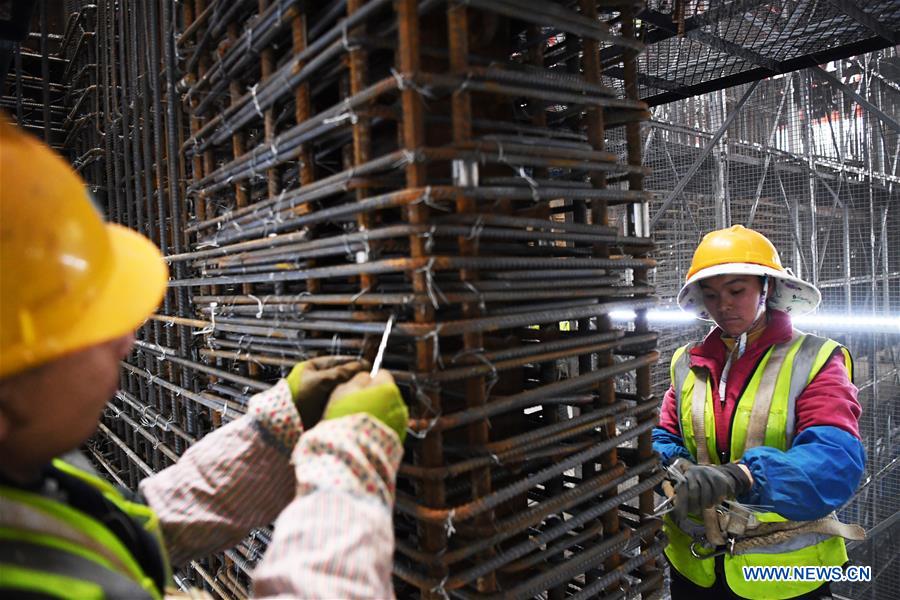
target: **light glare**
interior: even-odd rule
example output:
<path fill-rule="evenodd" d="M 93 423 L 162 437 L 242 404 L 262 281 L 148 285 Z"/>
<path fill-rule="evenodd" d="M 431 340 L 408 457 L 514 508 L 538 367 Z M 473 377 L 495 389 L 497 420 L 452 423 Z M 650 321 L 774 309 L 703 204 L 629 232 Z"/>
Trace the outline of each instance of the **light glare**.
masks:
<path fill-rule="evenodd" d="M 882 333 L 900 334 L 900 315 L 882 314 L 856 315 L 819 313 L 800 316 L 792 318 L 792 322 L 796 327 L 815 329 L 825 329 L 837 331 L 862 331 Z M 648 320 L 651 324 L 668 325 L 696 322 L 696 315 L 676 309 L 654 309 L 646 311 Z M 633 321 L 636 316 L 635 311 L 625 310 L 617 310 L 609 313 L 610 318 L 615 321 L 622 322 Z"/>

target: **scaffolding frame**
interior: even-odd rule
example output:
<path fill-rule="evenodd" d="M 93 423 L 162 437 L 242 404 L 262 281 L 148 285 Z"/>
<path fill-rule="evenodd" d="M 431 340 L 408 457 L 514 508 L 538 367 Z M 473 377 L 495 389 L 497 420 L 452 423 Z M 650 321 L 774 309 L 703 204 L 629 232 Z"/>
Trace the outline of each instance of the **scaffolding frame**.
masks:
<path fill-rule="evenodd" d="M 871 314 L 897 318 L 900 302 L 900 182 L 897 119 L 900 95 L 877 67 L 896 58 L 896 50 L 890 49 L 765 81 L 655 108 L 653 119 L 644 125 L 645 164 L 653 169 L 646 188 L 658 193 L 650 208 L 659 264 L 653 281 L 663 298 L 674 298 L 687 270 L 695 244 L 707 230 L 738 223 L 757 228 L 776 242 L 784 261 L 795 273 L 817 284 L 823 293 L 822 312 L 834 315 Z M 860 429 L 868 457 L 867 472 L 856 495 L 841 511 L 842 520 L 862 523 L 868 530 L 868 540 L 848 545 L 852 561 L 873 566 L 874 581 L 868 584 L 841 584 L 834 587 L 848 597 L 869 599 L 897 597 L 896 540 L 900 490 L 898 410 L 900 406 L 900 322 L 895 330 L 855 332 L 838 324 L 820 332 L 844 343 L 854 356 L 863 414 Z M 703 336 L 704 327 L 660 327 L 660 346 L 662 366 L 678 346 Z M 667 372 L 659 368 L 654 371 L 654 391 L 660 396 L 669 385 Z M 728 105 L 727 114 L 716 109 Z"/>

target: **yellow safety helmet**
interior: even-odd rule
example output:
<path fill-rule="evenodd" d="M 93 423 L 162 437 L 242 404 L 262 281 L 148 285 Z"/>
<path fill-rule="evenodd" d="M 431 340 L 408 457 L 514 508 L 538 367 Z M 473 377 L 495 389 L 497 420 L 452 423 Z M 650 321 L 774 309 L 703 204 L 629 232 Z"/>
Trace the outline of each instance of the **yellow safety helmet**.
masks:
<path fill-rule="evenodd" d="M 816 287 L 798 278 L 782 265 L 777 249 L 763 234 L 736 224 L 729 228 L 713 231 L 704 236 L 696 250 L 684 285 L 678 295 L 678 304 L 685 311 L 696 313 L 700 319 L 712 320 L 705 308 L 701 290 L 698 282 L 703 279 L 725 274 L 767 276 L 775 283 L 767 298 L 767 307 L 797 315 L 813 311 L 821 301 L 821 294 Z"/>
<path fill-rule="evenodd" d="M 60 156 L 29 134 L 9 123 L 5 115 L 0 114 L 0 378 L 47 362 L 71 352 L 120 337 L 135 329 L 153 312 L 165 293 L 169 273 L 159 250 L 150 240 L 123 226 L 105 223 L 89 196 L 84 182 Z"/>

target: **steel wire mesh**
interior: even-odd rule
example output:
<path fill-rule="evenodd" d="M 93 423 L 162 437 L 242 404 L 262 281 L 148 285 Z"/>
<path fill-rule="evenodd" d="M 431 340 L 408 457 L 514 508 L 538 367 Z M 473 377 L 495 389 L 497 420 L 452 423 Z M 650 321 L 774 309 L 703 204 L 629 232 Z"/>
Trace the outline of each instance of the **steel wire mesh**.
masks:
<path fill-rule="evenodd" d="M 673 300 L 681 286 L 699 236 L 710 230 L 738 223 L 751 225 L 769 237 L 780 251 L 783 263 L 799 275 L 818 284 L 824 297 L 820 312 L 831 316 L 896 315 L 900 301 L 900 282 L 896 266 L 900 257 L 898 134 L 891 126 L 861 106 L 852 96 L 808 71 L 763 81 L 673 204 L 659 218 L 653 231 L 659 264 L 652 280 L 662 298 Z M 846 344 L 855 358 L 855 379 L 862 408 L 860 432 L 869 459 L 860 491 L 840 513 L 843 520 L 861 523 L 871 534 L 867 541 L 850 546 L 851 561 L 873 567 L 874 582 L 834 585 L 837 593 L 853 598 L 897 598 L 895 537 L 900 498 L 896 417 L 900 404 L 899 335 L 885 332 L 856 333 L 838 324 L 818 332 Z M 744 86 L 653 108 L 653 120 L 644 126 L 645 164 L 653 170 L 644 183 L 658 198 L 651 203 L 651 216 L 694 163 L 734 105 L 748 88 Z M 900 114 L 900 95 L 880 70 L 889 70 L 897 51 L 885 50 L 827 66 L 853 91 L 865 97 L 890 118 Z M 670 383 L 665 366 L 676 348 L 705 334 L 705 326 L 659 326 L 660 363 L 653 371 L 654 392 L 660 397 Z"/>

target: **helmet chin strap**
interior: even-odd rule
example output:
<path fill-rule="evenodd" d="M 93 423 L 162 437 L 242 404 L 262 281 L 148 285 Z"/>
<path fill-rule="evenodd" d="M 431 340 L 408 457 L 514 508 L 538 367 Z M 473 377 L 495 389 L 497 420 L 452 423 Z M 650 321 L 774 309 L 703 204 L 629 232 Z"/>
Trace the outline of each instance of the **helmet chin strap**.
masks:
<path fill-rule="evenodd" d="M 766 311 L 767 294 L 768 282 L 769 282 L 768 275 L 763 275 L 762 290 L 754 319 L 750 326 L 737 338 L 737 360 L 745 353 L 749 332 L 754 330 L 765 315 Z M 721 403 L 725 404 L 725 395 L 728 378 L 735 354 L 732 350 L 729 354 L 723 369 L 718 388 Z"/>

